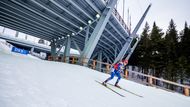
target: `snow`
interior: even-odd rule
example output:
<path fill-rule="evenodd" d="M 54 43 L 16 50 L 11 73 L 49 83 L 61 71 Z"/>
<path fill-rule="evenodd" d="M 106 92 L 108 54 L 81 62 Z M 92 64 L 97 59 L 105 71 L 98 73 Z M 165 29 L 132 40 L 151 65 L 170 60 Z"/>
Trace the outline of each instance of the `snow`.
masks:
<path fill-rule="evenodd" d="M 7 42 L 5 41 L 7 40 L 1 39 L 0 40 L 0 51 L 4 53 L 10 54 L 16 56 L 26 57 L 34 59 L 41 60 L 39 58 L 34 56 L 30 54 L 25 55 L 18 53 L 13 52 L 11 51 L 13 46 L 9 43 Z"/>
<path fill-rule="evenodd" d="M 16 56 L 11 54 L 8 54 L 0 50 L 0 107 L 145 107 L 143 106 L 150 107 L 189 107 L 190 103 L 190 98 L 177 93 L 170 92 L 155 88 L 155 87 L 146 86 L 130 81 L 122 79 L 119 84 L 122 87 L 130 91 L 138 94 L 143 96 L 143 98 L 134 95 L 116 88 L 112 87 L 116 91 L 126 96 L 127 97 L 122 97 L 114 93 L 108 89 L 94 81 L 103 81 L 110 76 L 109 75 L 81 66 L 63 63 L 32 59 L 27 57 L 19 56 L 21 55 Z M 114 84 L 116 78 L 109 83 Z"/>
<path fill-rule="evenodd" d="M 12 46 L 13 45 L 11 45 L 4 40 L 5 39 L 0 39 L 0 50 L 4 51 L 5 52 L 11 52 Z"/>

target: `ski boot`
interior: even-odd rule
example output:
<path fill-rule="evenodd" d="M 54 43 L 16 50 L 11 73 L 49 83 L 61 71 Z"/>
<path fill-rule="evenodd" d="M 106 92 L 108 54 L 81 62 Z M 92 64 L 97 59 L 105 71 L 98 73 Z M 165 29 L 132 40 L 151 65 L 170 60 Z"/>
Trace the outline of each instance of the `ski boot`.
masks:
<path fill-rule="evenodd" d="M 118 84 L 118 82 L 116 82 L 114 86 L 120 88 L 121 88 Z"/>
<path fill-rule="evenodd" d="M 102 83 L 102 85 L 107 86 L 107 84 L 106 84 L 108 81 L 108 79 L 106 80 Z"/>
<path fill-rule="evenodd" d="M 107 86 L 106 82 L 103 82 L 102 85 Z"/>

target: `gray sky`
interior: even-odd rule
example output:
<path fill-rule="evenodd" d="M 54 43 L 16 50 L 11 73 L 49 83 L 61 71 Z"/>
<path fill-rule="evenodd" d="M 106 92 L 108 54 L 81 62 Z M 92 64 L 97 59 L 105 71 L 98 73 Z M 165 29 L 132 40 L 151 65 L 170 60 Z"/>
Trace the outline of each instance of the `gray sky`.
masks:
<path fill-rule="evenodd" d="M 190 25 L 190 0 L 125 0 L 126 9 L 125 10 L 125 19 L 127 22 L 127 8 L 129 8 L 132 19 L 132 28 L 134 27 L 146 9 L 149 4 L 152 3 L 152 7 L 150 9 L 149 13 L 148 13 L 144 23 L 142 25 L 139 31 L 141 32 L 143 27 L 144 27 L 146 21 L 148 22 L 151 27 L 152 27 L 154 21 L 156 21 L 156 23 L 159 27 L 165 31 L 168 28 L 169 22 L 171 19 L 172 18 L 176 24 L 177 26 L 177 30 L 180 31 L 184 28 L 184 24 L 186 20 L 189 25 Z M 119 0 L 118 3 L 118 9 L 122 17 L 122 8 L 123 0 Z"/>

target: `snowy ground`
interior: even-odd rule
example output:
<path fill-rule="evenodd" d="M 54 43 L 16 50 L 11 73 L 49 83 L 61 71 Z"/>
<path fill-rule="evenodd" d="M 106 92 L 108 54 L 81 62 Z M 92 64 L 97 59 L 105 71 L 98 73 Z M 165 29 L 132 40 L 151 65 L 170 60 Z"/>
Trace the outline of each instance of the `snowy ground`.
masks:
<path fill-rule="evenodd" d="M 143 96 L 143 98 L 136 96 L 124 91 L 114 88 L 118 92 L 126 96 L 127 97 L 122 97 L 114 93 L 96 82 L 94 80 L 101 81 L 106 79 L 109 75 L 98 72 L 81 66 L 62 63 L 45 61 L 41 60 L 32 59 L 27 57 L 23 57 L 23 55 L 17 55 L 9 54 L 4 52 L 0 48 L 0 107 L 190 107 L 190 97 L 186 97 L 177 93 L 168 92 L 163 90 L 152 87 L 142 85 L 126 80 L 121 80 L 119 85 L 128 90 Z M 113 84 L 116 79 L 109 82 Z"/>
<path fill-rule="evenodd" d="M 7 53 L 5 54 L 10 54 L 16 56 L 25 57 L 35 59 L 41 60 L 39 58 L 34 56 L 30 54 L 24 55 L 19 53 L 11 52 L 13 45 L 10 44 L 5 41 L 7 40 L 1 39 L 0 40 L 0 52 Z"/>

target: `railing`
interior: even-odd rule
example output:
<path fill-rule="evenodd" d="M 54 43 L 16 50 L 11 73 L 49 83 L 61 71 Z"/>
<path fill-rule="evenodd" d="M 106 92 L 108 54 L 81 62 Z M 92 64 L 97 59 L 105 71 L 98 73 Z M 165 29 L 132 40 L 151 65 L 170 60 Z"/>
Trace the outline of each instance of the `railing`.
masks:
<path fill-rule="evenodd" d="M 113 10 L 113 13 L 118 20 L 124 28 L 126 30 L 127 30 L 128 33 L 130 31 L 128 27 L 119 13 L 115 7 Z M 109 0 L 105 0 L 103 1 L 107 4 Z"/>
<path fill-rule="evenodd" d="M 128 31 L 126 32 L 129 32 L 129 28 L 128 27 L 121 16 L 120 15 L 116 8 L 114 8 L 113 11 L 113 13 L 118 20 L 124 28 L 126 30 Z"/>
<path fill-rule="evenodd" d="M 129 70 L 131 71 L 128 71 L 128 76 L 127 74 L 128 79 L 133 81 L 141 83 L 147 85 L 155 86 L 155 87 L 163 89 L 168 91 L 175 92 L 183 93 L 184 95 L 189 96 L 190 92 L 189 94 L 190 87 L 187 85 L 180 84 L 175 82 L 170 81 L 160 78 L 145 74 L 139 72 L 133 71 Z M 173 89 L 170 88 L 172 87 Z M 180 90 L 182 91 L 179 91 Z"/>
<path fill-rule="evenodd" d="M 112 64 L 101 62 L 96 60 L 88 59 L 89 60 L 89 63 L 85 62 L 85 59 L 87 59 L 87 58 L 79 58 L 75 56 L 65 57 L 57 57 L 49 56 L 48 59 L 50 61 L 66 62 L 73 64 L 84 65 L 85 65 L 90 68 L 101 71 L 102 72 L 109 73 L 111 65 Z M 101 64 L 103 67 L 102 68 L 98 68 L 96 67 L 97 63 Z"/>
<path fill-rule="evenodd" d="M 183 91 L 179 93 L 183 93 L 185 96 L 189 96 L 190 94 L 190 86 L 185 85 L 174 82 L 159 78 L 149 75 L 134 71 L 128 70 L 126 69 L 124 73 L 124 78 L 141 83 L 149 86 L 153 86 L 164 89 L 165 90 L 173 92 L 177 92 L 176 91 L 175 89 L 179 88 L 183 90 Z M 50 61 L 67 62 L 72 64 L 83 65 L 84 65 L 92 69 L 97 70 L 101 72 L 108 73 L 110 73 L 110 70 L 111 64 L 103 62 L 97 61 L 98 60 L 88 59 L 90 63 L 88 63 L 84 61 L 88 58 L 80 58 L 75 56 L 63 57 L 55 57 L 49 56 L 48 59 Z M 97 68 L 97 64 L 101 64 L 102 67 L 101 68 Z M 173 90 L 171 90 L 171 87 L 173 87 Z"/>

